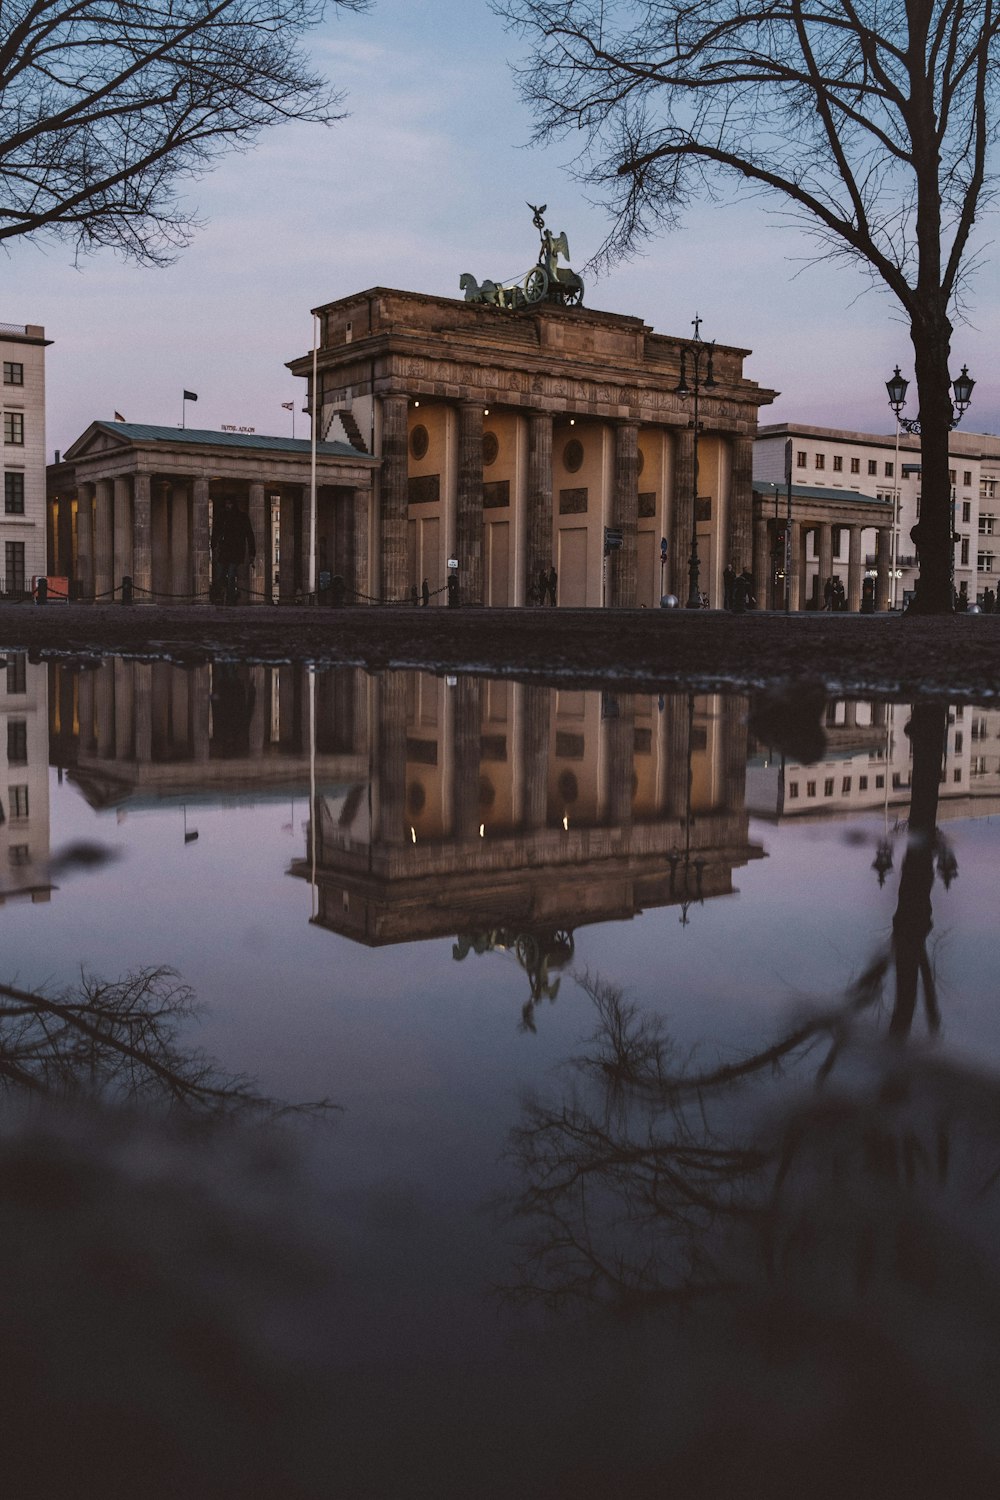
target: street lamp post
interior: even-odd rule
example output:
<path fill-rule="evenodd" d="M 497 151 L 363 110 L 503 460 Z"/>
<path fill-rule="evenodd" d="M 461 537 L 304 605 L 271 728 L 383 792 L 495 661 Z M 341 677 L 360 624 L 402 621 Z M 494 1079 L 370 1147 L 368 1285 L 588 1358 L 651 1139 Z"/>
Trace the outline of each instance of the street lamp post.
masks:
<path fill-rule="evenodd" d="M 895 497 L 893 535 L 894 548 L 893 571 L 895 575 L 899 553 L 898 534 L 900 496 L 899 479 L 899 429 L 918 436 L 921 431 L 921 419 L 919 414 L 914 418 L 902 417 L 909 381 L 902 375 L 898 363 L 890 379 L 885 382 L 890 407 L 896 417 L 896 453 L 894 493 Z M 952 431 L 961 421 L 970 404 L 975 381 L 969 374 L 967 366 L 963 365 L 960 375 L 951 382 L 953 397 L 949 427 Z M 952 530 L 953 544 L 957 539 L 954 521 L 954 487 L 952 487 Z M 951 554 L 951 576 L 954 577 L 954 545 Z M 895 600 L 895 576 L 891 584 L 891 598 Z"/>
<path fill-rule="evenodd" d="M 680 348 L 680 378 L 675 394 L 693 397 L 693 462 L 691 516 L 691 542 L 689 558 L 689 593 L 685 608 L 701 608 L 699 581 L 700 568 L 697 541 L 699 398 L 702 389 L 713 389 L 716 385 L 713 369 L 714 343 L 706 344 L 700 337 L 701 317 L 697 314 L 692 323 L 695 331 L 693 340 Z M 704 376 L 701 369 L 703 360 L 706 366 Z M 689 361 L 691 373 L 690 383 L 688 379 Z"/>

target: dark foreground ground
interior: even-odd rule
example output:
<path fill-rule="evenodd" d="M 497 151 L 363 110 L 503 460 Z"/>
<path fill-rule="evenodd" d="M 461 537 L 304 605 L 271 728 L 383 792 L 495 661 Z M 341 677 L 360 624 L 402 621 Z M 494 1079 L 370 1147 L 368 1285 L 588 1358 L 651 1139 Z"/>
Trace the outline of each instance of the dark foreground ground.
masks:
<path fill-rule="evenodd" d="M 499 674 L 555 683 L 569 675 L 597 686 L 626 683 L 652 688 L 673 684 L 760 686 L 786 679 L 815 681 L 831 692 L 909 697 L 988 698 L 1000 692 L 1000 615 L 958 615 L 937 619 L 882 616 L 755 613 L 737 617 L 718 612 L 588 610 L 252 607 L 248 608 L 0 604 L 0 648 L 27 650 L 40 657 L 110 653 L 188 661 L 231 656 L 271 663 L 290 661 Z"/>

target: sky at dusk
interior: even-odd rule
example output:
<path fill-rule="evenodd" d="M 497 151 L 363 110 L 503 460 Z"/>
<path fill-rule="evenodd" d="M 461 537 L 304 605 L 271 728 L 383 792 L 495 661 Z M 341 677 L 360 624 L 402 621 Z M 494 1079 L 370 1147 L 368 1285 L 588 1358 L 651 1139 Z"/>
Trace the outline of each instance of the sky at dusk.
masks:
<path fill-rule="evenodd" d="M 311 307 L 377 285 L 457 297 L 462 272 L 499 281 L 525 273 L 537 256 L 537 237 L 526 202 L 548 205 L 547 224 L 568 237 L 572 264 L 578 271 L 601 244 L 608 222 L 566 169 L 576 151 L 572 140 L 543 150 L 528 146 L 532 120 L 517 96 L 507 63 L 522 47 L 481 0 L 380 0 L 368 15 L 334 15 L 305 42 L 313 60 L 346 92 L 349 117 L 332 128 L 291 124 L 264 135 L 250 153 L 232 157 L 190 189 L 204 227 L 176 264 L 165 270 L 129 266 L 105 251 L 74 268 L 68 246 L 17 241 L 0 261 L 0 321 L 42 323 L 54 342 L 48 353 L 48 448 L 64 449 L 96 418 L 177 425 L 185 386 L 200 398 L 187 412 L 188 426 L 244 425 L 288 436 L 291 422 L 281 403 L 296 399 L 296 436 L 307 436 L 303 387 L 283 366 L 311 346 Z M 893 303 L 850 267 L 806 264 L 816 247 L 758 201 L 696 206 L 679 231 L 655 241 L 643 256 L 587 283 L 585 302 L 594 308 L 638 316 L 661 333 L 689 337 L 694 313 L 702 315 L 702 337 L 752 350 L 747 376 L 782 393 L 760 417 L 889 432 L 892 423 L 883 386 L 896 361 L 912 376 L 906 329 Z M 1000 433 L 1000 386 L 994 352 L 1000 344 L 1000 286 L 995 267 L 995 218 L 981 229 L 986 258 L 970 288 L 967 321 L 955 327 L 953 375 L 964 361 L 978 382 L 966 430 Z"/>

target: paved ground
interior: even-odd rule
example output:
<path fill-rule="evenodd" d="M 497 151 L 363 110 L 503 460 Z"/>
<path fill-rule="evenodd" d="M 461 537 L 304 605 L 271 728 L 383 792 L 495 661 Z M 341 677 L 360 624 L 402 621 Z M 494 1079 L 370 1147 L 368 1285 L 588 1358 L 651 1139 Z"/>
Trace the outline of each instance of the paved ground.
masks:
<path fill-rule="evenodd" d="M 1000 615 L 959 615 L 937 619 L 882 616 L 756 613 L 736 617 L 717 611 L 362 608 L 257 607 L 76 605 L 0 604 L 0 648 L 25 649 L 40 656 L 111 653 L 164 657 L 184 661 L 231 655 L 269 662 L 296 660 L 364 665 L 372 669 L 414 667 L 453 672 L 481 671 L 554 682 L 569 675 L 597 685 L 627 682 L 654 688 L 675 683 L 761 685 L 787 679 L 814 681 L 832 691 L 989 700 L 1000 693 Z"/>

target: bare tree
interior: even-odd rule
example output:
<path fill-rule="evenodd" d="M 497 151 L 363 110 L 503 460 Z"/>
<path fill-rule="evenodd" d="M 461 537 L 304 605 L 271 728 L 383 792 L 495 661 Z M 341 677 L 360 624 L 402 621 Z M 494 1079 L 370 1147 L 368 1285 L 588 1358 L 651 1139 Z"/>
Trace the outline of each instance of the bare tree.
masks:
<path fill-rule="evenodd" d="M 918 614 L 950 612 L 953 547 L 948 458 L 951 317 L 972 263 L 972 227 L 991 197 L 990 152 L 996 141 L 1000 19 L 991 0 L 892 0 L 880 5 L 849 0 L 724 0 L 716 5 L 660 0 L 493 0 L 494 8 L 531 39 L 534 51 L 519 73 L 523 94 L 536 111 L 538 140 L 583 132 L 580 175 L 605 190 L 616 217 L 602 255 L 615 258 L 658 229 L 673 227 L 689 199 L 728 181 L 783 200 L 792 217 L 818 236 L 825 253 L 853 260 L 894 295 L 908 323 L 913 346 L 921 425 L 922 511 L 917 538 L 921 572 L 913 607 Z"/>
<path fill-rule="evenodd" d="M 266 125 L 289 119 L 329 124 L 337 118 L 341 97 L 308 65 L 297 38 L 324 19 L 328 0 L 42 0 L 5 0 L 0 7 L 0 242 L 22 235 L 49 234 L 75 243 L 78 253 L 107 245 L 142 263 L 164 263 L 188 241 L 196 223 L 180 196 L 181 184 L 205 172 L 226 149 L 246 149 Z M 360 12 L 370 0 L 331 0 L 335 9 Z"/>

